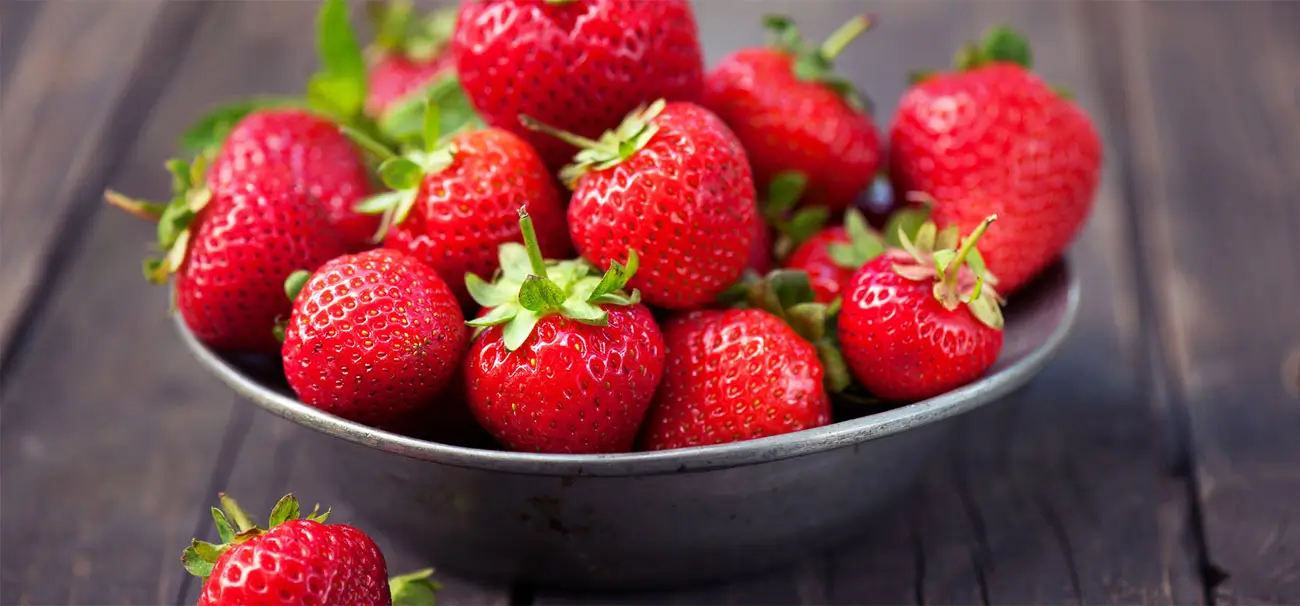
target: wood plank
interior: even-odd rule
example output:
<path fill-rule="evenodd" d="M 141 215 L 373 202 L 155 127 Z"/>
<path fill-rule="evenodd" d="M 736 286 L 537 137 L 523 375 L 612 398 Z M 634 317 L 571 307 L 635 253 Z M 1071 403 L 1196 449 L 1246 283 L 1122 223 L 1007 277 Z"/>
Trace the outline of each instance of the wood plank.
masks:
<path fill-rule="evenodd" d="M 1145 272 L 1155 305 L 1148 322 L 1153 343 L 1160 345 L 1161 376 L 1170 405 L 1182 413 L 1180 430 L 1189 436 L 1189 462 L 1196 470 L 1208 555 L 1203 565 L 1211 581 L 1228 574 L 1214 595 L 1224 603 L 1297 603 L 1300 599 L 1300 529 L 1296 517 L 1300 494 L 1300 406 L 1297 402 L 1297 361 L 1300 349 L 1300 244 L 1300 212 L 1295 195 L 1300 186 L 1300 77 L 1293 65 L 1300 48 L 1294 24 L 1300 23 L 1300 4 L 1265 3 L 1236 6 L 1210 3 L 1180 6 L 1126 5 L 1116 25 L 1126 67 L 1108 87 L 1122 95 L 1129 112 L 1129 141 L 1136 164 L 1134 190 Z M 1228 56 L 1210 48 L 1234 48 Z"/>

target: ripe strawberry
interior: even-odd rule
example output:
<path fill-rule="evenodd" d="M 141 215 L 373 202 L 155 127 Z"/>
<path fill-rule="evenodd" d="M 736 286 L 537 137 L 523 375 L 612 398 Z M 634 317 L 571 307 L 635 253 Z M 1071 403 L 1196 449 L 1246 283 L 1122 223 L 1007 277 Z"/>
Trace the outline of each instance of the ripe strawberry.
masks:
<path fill-rule="evenodd" d="M 872 180 L 880 160 L 879 139 L 872 118 L 850 83 L 834 73 L 832 62 L 852 40 L 871 26 L 869 17 L 857 16 L 831 35 L 820 48 L 809 48 L 792 22 L 786 17 L 770 16 L 765 23 L 777 42 L 771 47 L 748 48 L 733 53 L 721 61 L 705 78 L 704 105 L 725 121 L 747 150 L 757 185 L 763 189 L 781 172 L 798 171 L 807 177 L 807 203 L 822 204 L 836 214 L 848 208 Z"/>
<path fill-rule="evenodd" d="M 376 31 L 375 40 L 370 49 L 373 59 L 367 71 L 367 94 L 365 105 L 367 114 L 377 119 L 409 96 L 422 90 L 439 77 L 455 74 L 455 62 L 450 53 L 446 52 L 454 29 L 457 12 L 455 8 L 442 8 L 425 15 L 418 15 L 411 0 L 392 0 L 368 3 L 367 7 Z"/>
<path fill-rule="evenodd" d="M 436 270 L 450 286 L 463 306 L 473 305 L 463 281 L 467 272 L 489 277 L 495 268 L 498 244 L 523 241 L 515 211 L 525 204 L 534 214 L 543 254 L 552 259 L 570 255 L 572 250 L 565 223 L 563 203 L 547 170 L 528 143 L 507 131 L 493 128 L 466 132 L 452 137 L 449 143 L 439 143 L 436 106 L 430 104 L 423 149 L 401 157 L 354 131 L 348 132 L 385 159 L 379 172 L 392 191 L 379 194 L 357 206 L 364 213 L 383 213 L 384 246 L 405 252 Z"/>
<path fill-rule="evenodd" d="M 254 111 L 239 121 L 227 136 L 210 170 L 209 181 L 215 186 L 242 179 L 243 174 L 276 165 L 286 165 L 297 180 L 304 184 L 309 194 L 327 209 L 330 222 L 339 230 L 353 251 L 369 248 L 369 242 L 379 225 L 377 218 L 355 212 L 352 207 L 371 192 L 371 185 L 367 169 L 357 148 L 340 133 L 338 126 L 324 117 L 294 107 Z"/>
<path fill-rule="evenodd" d="M 831 227 L 821 230 L 799 244 L 785 261 L 784 268 L 803 271 L 808 274 L 816 301 L 829 304 L 840 296 L 852 276 L 861 266 L 883 253 L 885 249 L 884 240 L 870 229 L 862 215 L 856 209 L 851 209 L 846 213 L 844 226 Z"/>
<path fill-rule="evenodd" d="M 761 215 L 755 214 L 751 228 L 752 236 L 749 260 L 747 268 L 760 275 L 765 274 L 771 270 L 773 265 L 772 252 L 772 236 L 768 225 Z"/>
<path fill-rule="evenodd" d="M 521 113 L 566 131 L 592 138 L 611 128 L 636 107 L 662 97 L 670 101 L 698 101 L 701 96 L 704 69 L 696 22 L 688 0 L 476 0 L 463 3 L 452 44 L 462 85 L 470 100 L 489 125 L 510 130 L 532 144 L 550 168 L 558 168 L 575 153 L 567 143 L 531 132 L 517 118 Z"/>
<path fill-rule="evenodd" d="M 144 274 L 151 282 L 162 283 L 174 272 L 175 307 L 197 339 L 216 350 L 273 353 L 280 349 L 272 333 L 277 320 L 287 316 L 291 307 L 283 292 L 283 280 L 295 270 L 312 268 L 346 251 L 346 244 L 329 223 L 323 207 L 286 168 L 270 164 L 209 187 L 204 184 L 204 163 L 201 156 L 193 165 L 176 159 L 167 164 L 173 175 L 174 197 L 167 205 L 133 200 L 110 190 L 105 195 L 108 202 L 138 216 L 158 222 L 158 244 L 165 257 L 146 261 Z"/>
<path fill-rule="evenodd" d="M 526 245 L 504 244 L 500 247 L 500 276 L 490 285 L 469 274 L 465 278 L 476 301 L 491 311 L 468 323 L 485 328 L 471 344 L 464 369 L 469 404 L 479 422 L 499 442 L 512 450 L 557 453 L 608 453 L 629 452 L 663 370 L 663 338 L 649 311 L 641 304 L 636 290 L 629 297 L 621 291 L 637 269 L 637 255 L 630 251 L 627 266 L 616 263 L 602 276 L 588 275 L 593 268 L 583 260 L 546 263 L 542 258 L 528 214 L 522 208 L 519 213 Z"/>
<path fill-rule="evenodd" d="M 186 570 L 203 580 L 198 606 L 232 606 L 238 604 L 338 604 L 388 606 L 394 603 L 432 603 L 438 584 L 430 580 L 431 569 L 388 579 L 386 561 L 376 543 L 362 531 L 350 525 L 325 523 L 330 513 L 317 514 L 317 509 L 302 519 L 297 499 L 288 494 L 273 507 L 267 529 L 256 526 L 231 498 L 223 494 L 220 498 L 225 511 L 213 507 L 212 513 L 222 544 L 213 544 L 195 540 L 183 553 L 182 560 Z"/>
<path fill-rule="evenodd" d="M 990 216 L 958 245 L 959 235 L 955 225 L 938 234 L 934 222 L 922 225 L 914 245 L 905 234 L 901 235 L 903 250 L 893 249 L 860 268 L 847 286 L 838 321 L 838 334 L 844 357 L 854 377 L 878 398 L 890 401 L 915 401 L 937 396 L 975 380 L 996 361 L 1003 345 L 1002 318 L 993 275 L 987 272 L 975 245 L 995 216 Z"/>
<path fill-rule="evenodd" d="M 812 292 L 805 274 L 780 270 L 770 273 L 766 280 L 750 285 L 749 299 L 756 308 L 694 311 L 672 318 L 664 326 L 667 360 L 663 380 L 645 421 L 640 442 L 641 450 L 657 450 L 726 443 L 786 433 L 823 426 L 832 421 L 828 390 L 841 390 L 847 381 L 847 372 L 825 338 L 826 306 L 811 302 Z"/>
<path fill-rule="evenodd" d="M 469 337 L 459 305 L 446 284 L 433 269 L 397 251 L 379 249 L 333 259 L 309 276 L 304 271 L 291 276 L 285 287 L 294 303 L 282 350 L 285 373 L 290 385 L 303 402 L 349 420 L 371 425 L 384 424 L 434 404 L 456 373 Z"/>
<path fill-rule="evenodd" d="M 570 234 L 581 255 L 601 268 L 625 259 L 629 249 L 637 251 L 644 268 L 630 283 L 643 292 L 648 303 L 670 309 L 691 309 L 708 303 L 739 278 L 749 261 L 757 210 L 751 174 L 741 145 L 718 117 L 695 104 L 659 101 L 633 113 L 616 130 L 608 131 L 597 141 L 566 133 L 524 117 L 526 125 L 584 147 L 560 176 L 574 191 L 568 211 Z"/>
<path fill-rule="evenodd" d="M 955 225 L 962 231 L 971 230 L 990 214 L 998 214 L 999 228 L 979 242 L 990 271 L 998 276 L 1003 294 L 1012 294 L 1051 263 L 1069 245 L 1089 213 L 1099 178 L 1102 156 L 1101 142 L 1089 118 L 1073 103 L 1030 71 L 1030 48 L 1021 36 L 1002 27 L 991 30 L 980 47 L 967 47 L 959 56 L 958 71 L 929 76 L 908 90 L 902 98 L 890 132 L 890 170 L 897 190 L 923 192 L 935 200 L 932 217 L 939 226 Z"/>

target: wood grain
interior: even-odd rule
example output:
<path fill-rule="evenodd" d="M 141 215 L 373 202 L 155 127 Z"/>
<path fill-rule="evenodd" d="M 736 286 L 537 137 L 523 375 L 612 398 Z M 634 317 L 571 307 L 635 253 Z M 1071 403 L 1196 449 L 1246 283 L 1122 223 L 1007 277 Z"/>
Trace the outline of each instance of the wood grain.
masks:
<path fill-rule="evenodd" d="M 1228 575 L 1212 596 L 1226 603 L 1295 603 L 1300 600 L 1300 527 L 1296 522 L 1300 495 L 1300 440 L 1300 404 L 1294 388 L 1296 351 L 1300 349 L 1300 244 L 1300 207 L 1295 200 L 1300 184 L 1300 76 L 1293 67 L 1300 50 L 1295 24 L 1300 22 L 1300 5 L 1288 3 L 1247 4 L 1202 3 L 1173 6 L 1146 4 L 1125 6 L 1118 31 L 1127 68 L 1109 85 L 1122 92 L 1129 111 L 1128 131 L 1134 166 L 1133 203 L 1153 307 L 1147 327 L 1150 340 L 1160 347 L 1157 379 L 1187 441 L 1185 465 L 1196 471 L 1208 556 L 1202 564 L 1211 583 Z M 1235 49 L 1231 56 L 1211 51 L 1212 47 Z"/>

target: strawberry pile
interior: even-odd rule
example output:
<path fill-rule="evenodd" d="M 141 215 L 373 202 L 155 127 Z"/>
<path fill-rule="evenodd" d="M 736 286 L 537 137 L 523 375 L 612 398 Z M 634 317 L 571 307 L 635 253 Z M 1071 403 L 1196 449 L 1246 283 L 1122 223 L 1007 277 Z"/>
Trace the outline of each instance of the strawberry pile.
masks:
<path fill-rule="evenodd" d="M 993 366 L 1003 347 L 1003 306 L 1064 252 L 1088 215 L 1099 176 L 1102 146 L 1089 119 L 1068 95 L 1035 75 L 1027 41 L 1002 26 L 959 50 L 953 69 L 918 73 L 884 133 L 877 128 L 869 99 L 834 70 L 854 41 L 875 25 L 874 17 L 855 16 L 819 44 L 807 41 L 788 17 L 768 16 L 771 45 L 737 50 L 706 70 L 692 7 L 686 0 L 465 0 L 460 7 L 422 15 L 409 2 L 371 3 L 374 43 L 364 49 L 353 32 L 345 0 L 325 0 L 317 20 L 320 66 L 298 96 L 252 99 L 216 109 L 183 136 L 189 159 L 171 161 L 173 198 L 158 204 L 107 192 L 109 203 L 157 223 L 159 256 L 145 262 L 147 279 L 172 283 L 174 306 L 194 335 L 213 350 L 280 357 L 287 383 L 303 402 L 353 422 L 446 441 L 486 433 L 498 448 L 560 454 L 614 453 L 720 444 L 822 427 L 850 415 L 930 398 L 969 384 Z M 898 204 L 888 213 L 866 212 L 867 191 L 888 184 Z"/>

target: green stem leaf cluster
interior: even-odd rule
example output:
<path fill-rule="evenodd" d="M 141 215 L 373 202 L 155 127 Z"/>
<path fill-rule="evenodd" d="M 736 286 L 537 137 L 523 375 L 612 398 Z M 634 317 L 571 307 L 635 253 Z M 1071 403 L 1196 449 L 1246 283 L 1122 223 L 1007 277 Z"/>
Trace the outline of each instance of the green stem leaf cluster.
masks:
<path fill-rule="evenodd" d="M 859 92 L 850 81 L 837 74 L 834 69 L 834 61 L 850 43 L 875 25 L 876 19 L 868 15 L 857 15 L 838 28 L 820 45 L 814 46 L 807 43 L 791 18 L 783 15 L 767 15 L 764 20 L 772 45 L 793 57 L 793 74 L 800 80 L 820 83 L 835 91 L 851 106 L 860 111 L 872 112 L 871 101 Z"/>

